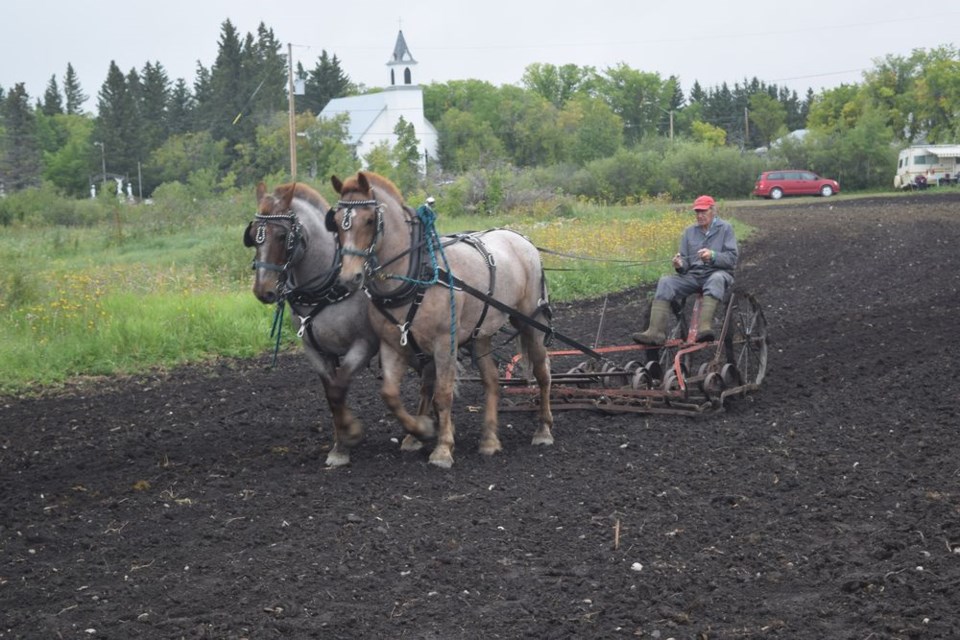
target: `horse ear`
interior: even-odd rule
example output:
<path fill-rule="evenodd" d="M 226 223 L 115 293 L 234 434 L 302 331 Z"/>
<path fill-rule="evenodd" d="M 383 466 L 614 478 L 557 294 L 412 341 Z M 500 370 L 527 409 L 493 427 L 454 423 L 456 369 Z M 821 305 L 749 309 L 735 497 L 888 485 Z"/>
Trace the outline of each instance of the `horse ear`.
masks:
<path fill-rule="evenodd" d="M 251 247 L 255 246 L 255 244 L 252 236 L 252 232 L 253 222 L 250 222 L 247 226 L 245 230 L 243 238 L 243 242 L 246 247 Z"/>
<path fill-rule="evenodd" d="M 262 200 L 266 192 L 266 184 L 262 181 L 257 184 L 256 190 L 256 195 L 258 204 Z"/>
<path fill-rule="evenodd" d="M 369 180 L 364 172 L 358 172 L 358 183 L 362 191 L 367 194 L 370 194 L 371 188 Z"/>
<path fill-rule="evenodd" d="M 296 183 L 292 183 L 282 197 L 282 201 L 281 202 L 283 211 L 290 211 L 291 207 L 292 200 L 294 196 L 296 189 Z"/>
<path fill-rule="evenodd" d="M 337 229 L 334 217 L 336 213 L 336 208 L 331 207 L 325 215 L 325 223 L 326 229 L 332 233 L 337 233 Z"/>
<path fill-rule="evenodd" d="M 338 195 L 342 195 L 342 191 L 343 185 L 342 181 L 335 175 L 331 175 L 331 183 L 335 191 Z"/>

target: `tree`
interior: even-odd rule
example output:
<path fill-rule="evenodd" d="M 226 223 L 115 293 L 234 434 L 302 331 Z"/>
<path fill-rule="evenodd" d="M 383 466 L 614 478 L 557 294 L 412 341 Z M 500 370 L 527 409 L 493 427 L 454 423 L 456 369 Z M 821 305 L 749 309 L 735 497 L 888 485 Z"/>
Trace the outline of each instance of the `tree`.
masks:
<path fill-rule="evenodd" d="M 159 184 L 177 182 L 186 184 L 193 173 L 202 171 L 216 175 L 220 175 L 227 163 L 226 145 L 224 141 L 215 141 L 208 131 L 172 135 L 151 154 L 145 165 L 145 192 L 150 193 Z"/>
<path fill-rule="evenodd" d="M 4 183 L 6 190 L 15 191 L 40 184 L 41 161 L 37 138 L 36 117 L 29 104 L 29 99 L 24 83 L 17 83 L 5 97 L 0 114 L 6 135 L 0 141 L 0 182 Z"/>
<path fill-rule="evenodd" d="M 193 129 L 193 118 L 195 106 L 195 101 L 184 79 L 178 78 L 174 84 L 169 97 L 167 115 L 167 127 L 168 135 L 183 134 Z"/>
<path fill-rule="evenodd" d="M 298 162 L 309 168 L 308 173 L 314 179 L 321 178 L 325 179 L 332 175 L 349 175 L 361 167 L 352 148 L 347 143 L 349 136 L 348 126 L 350 117 L 346 114 L 339 114 L 333 118 L 318 119 L 308 112 L 297 117 L 297 131 L 304 131 L 304 136 L 298 139 Z"/>
<path fill-rule="evenodd" d="M 83 104 L 87 101 L 88 97 L 82 90 L 72 64 L 68 63 L 63 83 L 65 100 L 65 112 L 70 115 L 81 115 Z"/>
<path fill-rule="evenodd" d="M 243 79 L 243 60 L 240 36 L 229 19 L 222 24 L 217 57 L 212 67 L 208 70 L 199 65 L 195 86 L 199 128 L 209 130 L 215 139 L 228 141 L 228 153 L 232 153 L 232 149 L 241 139 L 253 139 L 254 124 L 250 119 L 244 120 L 243 115 L 249 93 Z"/>
<path fill-rule="evenodd" d="M 42 154 L 42 179 L 51 183 L 64 193 L 76 197 L 88 195 L 91 175 L 90 166 L 91 135 L 94 128 L 94 121 L 87 116 L 72 114 L 57 114 L 53 116 L 38 118 L 38 127 L 49 129 L 53 138 L 50 144 L 44 144 Z"/>
<path fill-rule="evenodd" d="M 840 84 L 842 85 L 823 91 L 813 102 L 810 106 L 807 121 L 808 128 L 822 132 L 830 132 L 854 126 L 864 100 L 859 85 Z"/>
<path fill-rule="evenodd" d="M 394 132 L 397 136 L 397 142 L 392 149 L 392 159 L 395 170 L 395 182 L 402 192 L 409 192 L 414 190 L 417 185 L 420 172 L 420 142 L 416 136 L 415 127 L 401 116 L 394 128 Z"/>
<path fill-rule="evenodd" d="M 563 158 L 563 143 L 562 134 L 557 122 L 557 109 L 541 96 L 510 85 L 506 85 L 500 88 L 500 103 L 498 124 L 494 129 L 512 161 L 518 166 L 532 166 L 553 164 Z"/>
<path fill-rule="evenodd" d="M 701 121 L 694 121 L 691 126 L 691 136 L 695 141 L 703 143 L 711 147 L 720 147 L 726 145 L 726 131 L 720 127 L 715 126 Z"/>
<path fill-rule="evenodd" d="M 622 62 L 618 66 L 606 69 L 598 85 L 599 94 L 605 99 L 615 114 L 624 121 L 626 144 L 637 144 L 645 135 L 654 133 L 661 114 L 660 98 L 664 95 L 664 84 L 659 75 L 654 73 L 644 73 L 630 68 Z"/>
<path fill-rule="evenodd" d="M 94 133 L 95 141 L 101 143 L 106 163 L 107 172 L 124 175 L 136 175 L 139 152 L 138 133 L 139 121 L 136 99 L 140 87 L 132 88 L 114 61 L 111 61 L 107 76 L 98 95 L 98 114 Z M 96 167 L 95 173 L 100 174 L 101 155 L 96 149 L 91 149 L 91 165 Z M 132 70 L 130 76 L 132 83 L 139 84 L 135 71 Z"/>
<path fill-rule="evenodd" d="M 52 75 L 45 90 L 43 102 L 41 108 L 41 112 L 47 116 L 63 113 L 63 104 L 59 89 L 55 75 Z"/>
<path fill-rule="evenodd" d="M 755 131 L 763 146 L 769 146 L 774 139 L 786 133 L 786 109 L 778 100 L 765 93 L 755 93 L 749 97 L 749 116 L 751 124 L 751 134 Z"/>
<path fill-rule="evenodd" d="M 143 66 L 138 108 L 142 146 L 141 153 L 144 158 L 152 151 L 160 146 L 169 136 L 169 106 L 171 99 L 170 81 L 164 68 L 159 62 L 153 63 L 148 62 Z"/>
<path fill-rule="evenodd" d="M 568 159 L 581 166 L 592 160 L 612 156 L 623 144 L 623 122 L 605 102 L 597 98 L 591 98 L 584 95 L 579 95 L 568 101 L 558 117 L 559 124 L 569 142 Z"/>
<path fill-rule="evenodd" d="M 539 95 L 549 101 L 559 110 L 575 95 L 582 92 L 589 92 L 595 83 L 596 73 L 594 68 L 587 66 L 582 68 L 572 64 L 557 66 L 550 64 L 534 63 L 527 66 L 521 80 L 523 87 Z"/>
<path fill-rule="evenodd" d="M 495 134 L 490 123 L 481 119 L 472 113 L 466 112 L 454 107 L 446 111 L 437 124 L 438 136 L 438 151 L 440 164 L 448 171 L 462 173 L 472 168 L 480 168 L 491 167 L 506 161 L 506 155 L 502 144 Z"/>
<path fill-rule="evenodd" d="M 298 111 L 309 111 L 316 115 L 320 113 L 331 99 L 348 95 L 351 89 L 351 84 L 348 76 L 344 72 L 336 55 L 332 56 L 324 49 L 312 70 L 306 75 L 304 91 L 304 95 L 297 102 Z"/>

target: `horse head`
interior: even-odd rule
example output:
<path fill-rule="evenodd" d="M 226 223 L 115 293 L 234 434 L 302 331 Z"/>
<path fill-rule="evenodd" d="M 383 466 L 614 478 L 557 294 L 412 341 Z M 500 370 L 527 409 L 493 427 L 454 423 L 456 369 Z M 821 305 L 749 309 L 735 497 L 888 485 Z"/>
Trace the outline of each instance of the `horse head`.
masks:
<path fill-rule="evenodd" d="M 252 291 L 260 301 L 266 304 L 277 302 L 290 271 L 302 258 L 305 251 L 305 242 L 301 224 L 293 210 L 293 198 L 299 191 L 299 185 L 292 183 L 278 186 L 272 194 L 267 192 L 266 184 L 260 182 L 256 190 L 257 212 L 246 228 L 243 239 L 245 246 L 256 248 L 252 267 L 256 273 Z"/>
<path fill-rule="evenodd" d="M 327 229 L 338 234 L 341 246 L 342 264 L 340 276 L 340 283 L 354 291 L 363 286 L 366 277 L 376 271 L 380 263 L 379 255 L 384 249 L 385 227 L 389 212 L 402 210 L 402 197 L 396 186 L 388 179 L 375 173 L 362 171 L 342 182 L 337 176 L 331 176 L 331 184 L 340 197 L 337 205 L 328 212 L 326 218 Z"/>

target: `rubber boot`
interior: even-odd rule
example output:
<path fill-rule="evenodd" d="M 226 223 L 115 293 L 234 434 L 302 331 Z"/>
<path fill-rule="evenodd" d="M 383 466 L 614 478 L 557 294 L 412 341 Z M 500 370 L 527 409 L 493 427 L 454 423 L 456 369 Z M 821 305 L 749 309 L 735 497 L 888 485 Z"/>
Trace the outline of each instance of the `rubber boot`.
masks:
<path fill-rule="evenodd" d="M 701 302 L 698 328 L 697 331 L 697 342 L 706 342 L 714 340 L 715 336 L 713 328 L 713 320 L 719 301 L 718 299 L 708 295 L 703 295 Z"/>
<path fill-rule="evenodd" d="M 666 300 L 655 299 L 651 307 L 649 327 L 646 331 L 632 334 L 631 338 L 639 344 L 659 346 L 665 342 L 666 336 L 667 326 L 672 313 L 670 302 Z"/>

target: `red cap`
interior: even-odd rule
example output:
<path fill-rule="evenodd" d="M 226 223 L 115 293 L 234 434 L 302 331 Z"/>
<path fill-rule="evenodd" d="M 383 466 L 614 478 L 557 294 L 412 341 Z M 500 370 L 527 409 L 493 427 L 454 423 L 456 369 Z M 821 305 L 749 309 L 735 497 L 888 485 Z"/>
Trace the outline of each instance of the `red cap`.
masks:
<path fill-rule="evenodd" d="M 695 199 L 693 206 L 693 209 L 696 211 L 706 210 L 715 205 L 715 199 L 707 195 L 703 195 Z"/>

